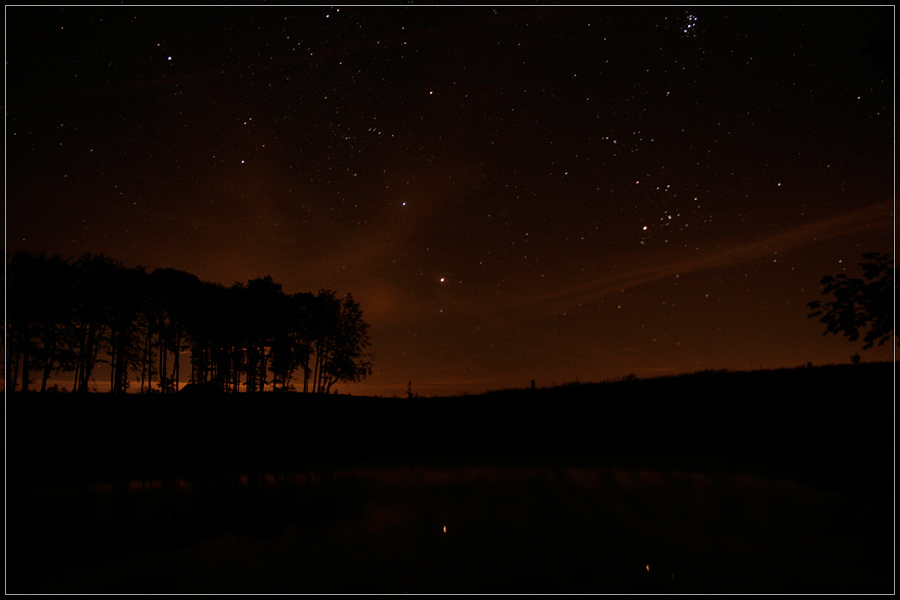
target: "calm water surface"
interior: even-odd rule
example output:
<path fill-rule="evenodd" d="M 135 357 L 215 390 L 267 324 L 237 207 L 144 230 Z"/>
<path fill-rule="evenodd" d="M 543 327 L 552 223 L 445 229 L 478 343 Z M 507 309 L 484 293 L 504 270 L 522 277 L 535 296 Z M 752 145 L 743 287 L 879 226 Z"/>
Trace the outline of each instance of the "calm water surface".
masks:
<path fill-rule="evenodd" d="M 893 584 L 892 506 L 864 495 L 828 490 L 782 478 L 719 472 L 602 468 L 447 467 L 358 469 L 329 472 L 241 473 L 202 478 L 153 479 L 11 491 L 8 501 L 9 592 L 584 592 L 891 592 Z"/>

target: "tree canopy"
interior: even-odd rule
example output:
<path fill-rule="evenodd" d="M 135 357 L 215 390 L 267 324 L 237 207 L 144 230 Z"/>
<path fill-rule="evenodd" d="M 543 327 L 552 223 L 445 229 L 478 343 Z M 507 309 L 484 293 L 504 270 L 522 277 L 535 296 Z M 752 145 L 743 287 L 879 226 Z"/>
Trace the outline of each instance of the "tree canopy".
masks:
<path fill-rule="evenodd" d="M 184 381 L 230 392 L 299 389 L 301 379 L 303 392 L 328 393 L 340 381 L 360 381 L 371 373 L 368 328 L 359 305 L 350 294 L 338 298 L 333 291 L 287 294 L 269 275 L 229 287 L 202 281 L 192 274 L 174 269 L 127 268 L 106 256 L 86 254 L 70 263 L 58 256 L 34 255 L 23 250 L 10 257 L 7 270 L 8 318 L 3 335 L 9 354 L 7 383 L 10 389 L 28 391 L 39 379 L 42 392 L 53 375 L 68 377 L 75 392 L 96 388 L 98 364 L 109 364 L 109 390 L 122 393 L 137 386 L 139 392 L 175 392 Z M 190 355 L 190 375 L 182 373 L 182 354 Z"/>
<path fill-rule="evenodd" d="M 827 326 L 824 334 L 841 334 L 856 342 L 864 331 L 863 350 L 872 348 L 876 343 L 880 346 L 890 341 L 896 334 L 896 316 L 894 312 L 895 270 L 889 255 L 878 253 L 865 253 L 861 265 L 864 278 L 851 278 L 844 274 L 823 277 L 823 295 L 833 295 L 834 299 L 830 302 L 816 301 L 807 304 L 813 311 L 808 318 L 817 318 Z"/>

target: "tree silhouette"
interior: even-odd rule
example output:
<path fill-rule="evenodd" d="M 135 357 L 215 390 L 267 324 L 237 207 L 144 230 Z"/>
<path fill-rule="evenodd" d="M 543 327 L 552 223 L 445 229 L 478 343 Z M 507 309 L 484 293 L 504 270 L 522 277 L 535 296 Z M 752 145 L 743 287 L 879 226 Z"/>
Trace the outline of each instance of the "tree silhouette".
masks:
<path fill-rule="evenodd" d="M 305 388 L 307 392 L 310 374 L 311 338 L 311 307 L 315 297 L 310 293 L 300 293 L 284 297 L 279 306 L 280 310 L 278 318 L 280 326 L 273 339 L 271 352 L 272 358 L 271 367 L 273 375 L 273 389 L 280 383 L 282 392 L 292 388 L 291 381 L 296 369 L 303 367 Z"/>
<path fill-rule="evenodd" d="M 193 313 L 190 306 L 195 295 L 194 290 L 200 283 L 199 278 L 192 274 L 171 268 L 154 270 L 150 277 L 150 289 L 149 298 L 157 336 L 159 384 L 162 392 L 167 393 L 177 391 L 180 379 L 180 353 L 188 347 L 187 341 L 188 321 Z M 169 374 L 168 361 L 169 352 L 172 356 L 172 372 Z"/>
<path fill-rule="evenodd" d="M 248 391 L 264 391 L 267 380 L 267 372 L 273 343 L 280 327 L 284 311 L 285 296 L 282 291 L 282 286 L 273 281 L 270 276 L 249 281 L 246 288 L 247 294 L 246 316 L 248 325 L 247 336 L 247 383 Z"/>
<path fill-rule="evenodd" d="M 320 292 L 321 302 L 318 309 L 326 311 L 320 314 L 318 322 L 325 327 L 320 329 L 317 344 L 315 391 L 319 393 L 330 393 L 333 385 L 339 381 L 359 382 L 371 373 L 371 365 L 366 359 L 365 351 L 369 344 L 368 331 L 369 326 L 362 318 L 362 311 L 350 293 L 342 299 L 336 299 L 333 292 Z"/>
<path fill-rule="evenodd" d="M 145 270 L 141 267 L 132 269 L 118 269 L 111 274 L 113 284 L 111 285 L 112 301 L 111 319 L 107 350 L 110 363 L 110 388 L 113 393 L 125 393 L 129 387 L 128 376 L 129 370 L 135 370 L 142 357 L 141 312 L 148 284 L 148 276 Z"/>
<path fill-rule="evenodd" d="M 894 338 L 896 317 L 893 311 L 893 296 L 895 292 L 895 270 L 888 255 L 879 253 L 865 253 L 861 264 L 864 279 L 849 278 L 844 274 L 824 277 L 821 281 L 824 295 L 834 294 L 832 302 L 813 301 L 807 305 L 814 310 L 808 317 L 818 317 L 826 326 L 825 336 L 829 333 L 846 335 L 850 341 L 858 340 L 862 331 L 866 330 L 863 349 L 871 349 L 877 341 L 879 347 Z"/>
<path fill-rule="evenodd" d="M 21 389 L 27 392 L 32 381 L 31 373 L 36 367 L 49 376 L 60 357 L 61 340 L 70 318 L 71 279 L 67 264 L 58 256 L 47 258 L 43 253 L 35 255 L 22 251 L 12 255 L 7 272 L 9 288 L 7 334 L 10 353 L 10 385 L 12 390 L 16 389 L 20 367 L 22 372 Z M 46 378 L 42 376 L 42 385 L 45 386 Z"/>
<path fill-rule="evenodd" d="M 336 337 L 331 361 L 326 370 L 327 380 L 327 391 L 331 391 L 331 386 L 339 381 L 354 382 L 362 381 L 366 377 L 371 374 L 371 363 L 366 359 L 370 356 L 365 352 L 369 345 L 368 329 L 369 325 L 363 320 L 360 306 L 349 293 L 342 299 L 338 325 L 339 329 Z"/>
<path fill-rule="evenodd" d="M 199 286 L 192 291 L 187 322 L 188 332 L 191 348 L 191 383 L 200 384 L 210 383 L 224 391 L 228 363 L 224 350 L 226 344 L 224 340 L 226 331 L 222 324 L 228 322 L 229 314 L 226 310 L 225 296 L 229 292 L 220 284 L 201 282 Z"/>
<path fill-rule="evenodd" d="M 47 383 L 51 375 L 62 370 L 71 368 L 74 362 L 74 354 L 65 342 L 72 323 L 73 307 L 70 296 L 74 279 L 74 269 L 57 254 L 44 260 L 42 272 L 43 289 L 38 292 L 37 305 L 39 316 L 37 332 L 42 349 L 39 360 L 42 372 L 40 392 L 46 391 Z"/>
<path fill-rule="evenodd" d="M 8 352 L 8 383 L 12 392 L 18 387 L 21 373 L 21 389 L 28 392 L 35 373 L 41 373 L 41 391 L 45 391 L 49 376 L 58 371 L 74 372 L 74 392 L 86 392 L 93 381 L 96 364 L 108 361 L 110 392 L 123 393 L 129 388 L 129 374 L 137 374 L 141 392 L 177 392 L 182 379 L 180 355 L 190 350 L 191 383 L 227 391 L 254 391 L 294 389 L 290 384 L 296 369 L 303 368 L 303 392 L 329 393 L 338 381 L 359 381 L 370 374 L 368 327 L 358 303 L 349 295 L 339 299 L 332 291 L 289 295 L 269 276 L 227 287 L 200 281 L 195 275 L 174 269 L 157 269 L 149 274 L 144 267 L 129 269 L 102 255 L 85 254 L 70 264 L 58 256 L 33 255 L 24 250 L 11 257 L 7 266 L 8 302 L 3 341 Z"/>
<path fill-rule="evenodd" d="M 93 370 L 99 359 L 99 353 L 105 342 L 112 318 L 112 302 L 114 295 L 113 273 L 122 267 L 117 262 L 103 255 L 85 254 L 74 263 L 76 274 L 74 288 L 75 309 L 74 314 L 74 329 L 75 371 L 74 392 L 86 392 L 93 375 Z"/>
<path fill-rule="evenodd" d="M 326 387 L 326 369 L 331 356 L 332 348 L 337 343 L 335 339 L 337 335 L 340 309 L 340 302 L 335 296 L 335 292 L 328 290 L 320 290 L 312 303 L 312 329 L 311 336 L 315 353 L 315 360 L 312 372 L 313 392 L 318 393 L 324 392 Z"/>

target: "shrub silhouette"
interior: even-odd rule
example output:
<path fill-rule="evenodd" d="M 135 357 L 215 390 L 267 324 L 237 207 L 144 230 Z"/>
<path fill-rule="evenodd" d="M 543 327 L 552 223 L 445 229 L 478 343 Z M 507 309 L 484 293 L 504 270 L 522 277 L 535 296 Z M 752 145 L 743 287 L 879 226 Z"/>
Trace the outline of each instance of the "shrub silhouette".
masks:
<path fill-rule="evenodd" d="M 821 281 L 824 295 L 834 294 L 832 302 L 813 301 L 807 305 L 814 310 L 808 317 L 818 317 L 826 326 L 825 336 L 829 333 L 846 335 L 851 342 L 858 340 L 862 331 L 866 330 L 863 349 L 871 349 L 877 341 L 879 347 L 895 336 L 895 316 L 893 311 L 894 275 L 895 270 L 888 255 L 879 253 L 865 253 L 861 264 L 864 279 L 850 278 L 843 274 L 825 276 Z"/>

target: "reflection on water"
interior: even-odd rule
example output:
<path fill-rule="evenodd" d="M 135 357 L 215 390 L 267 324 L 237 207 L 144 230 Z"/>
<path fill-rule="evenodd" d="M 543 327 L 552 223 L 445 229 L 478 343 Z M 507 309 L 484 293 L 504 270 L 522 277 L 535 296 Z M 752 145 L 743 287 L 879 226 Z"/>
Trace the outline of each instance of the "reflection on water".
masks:
<path fill-rule="evenodd" d="M 77 487 L 13 490 L 8 497 L 10 565 L 9 591 L 125 592 L 741 592 L 891 591 L 893 570 L 890 504 L 883 522 L 877 500 L 823 490 L 784 479 L 735 474 L 604 468 L 406 468 L 221 474 L 217 476 L 137 479 Z"/>

